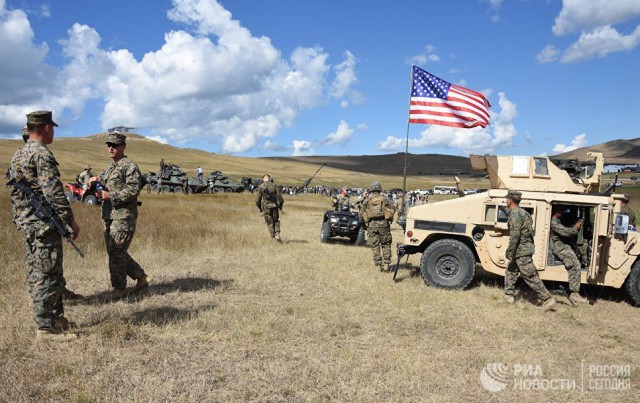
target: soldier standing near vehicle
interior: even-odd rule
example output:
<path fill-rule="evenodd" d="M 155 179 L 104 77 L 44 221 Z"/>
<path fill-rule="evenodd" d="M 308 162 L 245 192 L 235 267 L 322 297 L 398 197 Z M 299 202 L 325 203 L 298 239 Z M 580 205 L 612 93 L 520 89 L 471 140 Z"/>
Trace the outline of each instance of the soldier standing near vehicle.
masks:
<path fill-rule="evenodd" d="M 342 211 L 344 205 L 345 207 L 346 205 L 347 209 L 350 209 L 350 201 L 349 194 L 346 188 L 342 188 L 339 193 L 335 196 L 333 198 L 332 202 L 334 209 L 334 211 L 339 212 L 337 211 Z"/>
<path fill-rule="evenodd" d="M 629 216 L 629 225 L 635 228 L 636 226 L 636 217 L 634 211 L 627 205 L 630 201 L 630 196 L 625 194 L 622 200 L 621 201 L 621 214 L 625 214 Z"/>
<path fill-rule="evenodd" d="M 270 175 L 266 174 L 262 177 L 263 183 L 258 188 L 256 201 L 256 205 L 263 215 L 268 227 L 271 237 L 281 243 L 280 231 L 279 210 L 283 208 L 284 201 L 275 183 L 271 179 Z"/>
<path fill-rule="evenodd" d="M 83 191 L 83 195 L 86 193 L 90 186 L 90 180 L 92 176 L 91 171 L 91 166 L 87 164 L 84 168 L 83 172 L 81 172 L 78 176 L 78 181 L 82 186 Z"/>
<path fill-rule="evenodd" d="M 386 197 L 381 194 L 382 188 L 380 182 L 372 182 L 371 191 L 371 195 L 363 201 L 360 212 L 360 219 L 365 224 L 368 235 L 368 244 L 372 248 L 374 265 L 380 269 L 378 270 L 388 272 L 391 259 L 391 249 L 392 237 L 390 229 L 390 224 L 393 219 L 395 212 L 393 205 Z"/>
<path fill-rule="evenodd" d="M 540 278 L 534 265 L 531 258 L 535 252 L 532 222 L 531 215 L 519 206 L 522 194 L 518 191 L 509 190 L 507 196 L 507 206 L 511 211 L 508 219 L 509 239 L 509 243 L 506 252 L 506 258 L 510 261 L 505 273 L 504 283 L 505 293 L 505 300 L 512 305 L 515 301 L 515 286 L 518 276 L 522 276 L 524 280 L 543 302 L 542 307 L 545 311 L 551 310 L 556 303 Z"/>
<path fill-rule="evenodd" d="M 44 340 L 65 341 L 76 339 L 76 335 L 72 333 L 63 333 L 69 329 L 69 322 L 64 316 L 62 293 L 65 286 L 63 271 L 63 252 L 61 235 L 55 230 L 36 217 L 25 196 L 19 189 L 12 188 L 11 193 L 14 221 L 24 235 L 26 250 L 26 268 L 29 285 L 29 291 L 38 328 L 35 338 Z M 52 119 L 52 111 L 38 111 L 27 114 L 28 141 L 14 154 L 11 164 L 11 177 L 17 180 L 24 178 L 29 182 L 32 190 L 44 197 L 64 224 L 69 227 L 74 239 L 79 235 L 80 229 L 76 222 L 68 201 L 65 197 L 56 159 L 47 147 L 54 140 L 54 127 L 58 126 Z"/>
<path fill-rule="evenodd" d="M 569 288 L 571 293 L 569 297 L 574 303 L 581 302 L 586 302 L 588 301 L 579 294 L 581 280 L 580 276 L 581 264 L 571 246 L 577 240 L 578 232 L 582 226 L 582 221 L 578 221 L 573 227 L 564 226 L 561 221 L 565 207 L 560 205 L 553 205 L 553 214 L 551 220 L 551 231 L 550 236 L 553 255 L 562 262 L 568 272 L 568 278 Z"/>
<path fill-rule="evenodd" d="M 149 286 L 152 279 L 127 252 L 135 232 L 138 214 L 137 205 L 137 198 L 141 189 L 141 176 L 138 166 L 124 155 L 126 144 L 126 135 L 119 133 L 111 133 L 106 143 L 108 153 L 113 162 L 110 166 L 101 172 L 100 178 L 105 187 L 103 191 L 102 218 L 104 222 L 104 237 L 108 255 L 110 275 L 114 298 L 120 298 L 127 295 L 126 285 L 128 276 L 137 281 L 133 291 L 139 291 Z"/>

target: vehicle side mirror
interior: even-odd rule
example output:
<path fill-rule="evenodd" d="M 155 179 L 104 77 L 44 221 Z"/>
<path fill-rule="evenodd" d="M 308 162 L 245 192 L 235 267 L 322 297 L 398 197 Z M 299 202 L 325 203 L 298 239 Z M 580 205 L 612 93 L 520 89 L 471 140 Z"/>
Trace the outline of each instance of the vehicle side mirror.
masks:
<path fill-rule="evenodd" d="M 625 235 L 628 233 L 629 227 L 629 216 L 625 214 L 618 214 L 616 215 L 614 232 L 616 235 Z"/>

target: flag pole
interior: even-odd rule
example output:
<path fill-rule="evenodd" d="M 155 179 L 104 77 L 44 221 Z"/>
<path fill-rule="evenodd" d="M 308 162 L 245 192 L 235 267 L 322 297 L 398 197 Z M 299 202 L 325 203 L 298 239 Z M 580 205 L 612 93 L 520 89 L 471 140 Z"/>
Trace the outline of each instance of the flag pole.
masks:
<path fill-rule="evenodd" d="M 411 102 L 411 92 L 413 76 L 414 65 L 412 65 L 410 75 L 410 84 L 409 103 L 406 134 L 405 152 L 404 157 L 403 180 L 403 185 L 402 190 L 403 192 L 400 209 L 399 216 L 400 217 L 404 216 L 404 212 L 406 201 L 406 188 L 407 166 L 408 155 L 409 137 L 410 124 Z"/>

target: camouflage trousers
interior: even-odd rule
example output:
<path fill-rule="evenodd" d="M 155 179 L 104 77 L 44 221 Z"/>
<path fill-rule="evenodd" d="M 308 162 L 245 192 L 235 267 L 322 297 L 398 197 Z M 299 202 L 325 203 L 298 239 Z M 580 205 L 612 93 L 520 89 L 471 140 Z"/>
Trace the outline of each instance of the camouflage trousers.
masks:
<path fill-rule="evenodd" d="M 515 285 L 518 278 L 520 276 L 538 296 L 542 300 L 546 300 L 551 297 L 551 295 L 540 278 L 530 256 L 523 256 L 511 260 L 505 272 L 504 283 L 505 295 L 514 295 L 515 291 Z"/>
<path fill-rule="evenodd" d="M 26 256 L 26 271 L 30 296 L 33 302 L 33 309 L 36 323 L 39 328 L 55 328 L 55 319 L 62 316 L 64 312 L 61 292 L 66 283 L 63 274 L 63 255 L 62 240 L 59 234 L 51 230 L 42 235 L 39 229 L 27 229 L 22 231 L 25 238 Z"/>
<path fill-rule="evenodd" d="M 372 248 L 374 264 L 378 266 L 385 264 L 390 264 L 391 260 L 391 251 L 392 237 L 388 221 L 384 220 L 380 220 L 378 221 L 370 221 L 367 228 L 368 234 L 368 245 Z"/>
<path fill-rule="evenodd" d="M 128 250 L 136 229 L 136 223 L 129 220 L 104 220 L 104 237 L 108 255 L 111 283 L 114 289 L 126 289 L 127 275 L 133 279 L 138 279 L 146 274 L 138 263 L 128 254 Z"/>
<path fill-rule="evenodd" d="M 580 291 L 581 269 L 581 264 L 572 248 L 564 243 L 563 245 L 559 246 L 554 245 L 552 251 L 554 256 L 562 262 L 568 272 L 568 280 L 570 291 L 576 293 Z"/>
<path fill-rule="evenodd" d="M 280 229 L 279 212 L 278 208 L 265 208 L 263 211 L 263 215 L 268 227 L 271 237 L 275 237 L 275 234 L 280 234 Z"/>
<path fill-rule="evenodd" d="M 589 266 L 589 262 L 588 245 L 585 240 L 585 242 L 584 243 L 576 245 L 576 255 L 582 266 L 583 267 L 587 267 Z"/>

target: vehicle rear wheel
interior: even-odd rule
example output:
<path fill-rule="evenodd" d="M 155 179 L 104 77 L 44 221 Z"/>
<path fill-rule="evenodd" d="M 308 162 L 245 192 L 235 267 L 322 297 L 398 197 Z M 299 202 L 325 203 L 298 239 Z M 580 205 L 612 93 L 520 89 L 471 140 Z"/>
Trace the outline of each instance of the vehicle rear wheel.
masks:
<path fill-rule="evenodd" d="M 323 223 L 321 230 L 320 239 L 321 243 L 326 243 L 330 239 L 331 231 L 330 227 L 330 223 L 328 220 Z"/>
<path fill-rule="evenodd" d="M 354 243 L 355 246 L 364 246 L 366 243 L 366 231 L 362 228 L 360 228 Z"/>
<path fill-rule="evenodd" d="M 424 251 L 421 263 L 421 274 L 424 280 L 428 285 L 440 288 L 451 289 L 465 289 L 471 282 L 475 273 L 475 258 L 471 250 L 463 243 L 457 240 L 451 239 L 442 239 L 434 242 Z"/>
<path fill-rule="evenodd" d="M 634 264 L 625 282 L 625 290 L 631 301 L 635 306 L 640 306 L 640 259 L 634 263 Z"/>
<path fill-rule="evenodd" d="M 89 205 L 93 205 L 97 204 L 97 200 L 96 196 L 92 195 L 88 195 L 84 198 L 84 202 Z"/>

